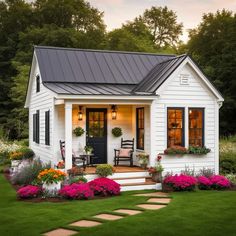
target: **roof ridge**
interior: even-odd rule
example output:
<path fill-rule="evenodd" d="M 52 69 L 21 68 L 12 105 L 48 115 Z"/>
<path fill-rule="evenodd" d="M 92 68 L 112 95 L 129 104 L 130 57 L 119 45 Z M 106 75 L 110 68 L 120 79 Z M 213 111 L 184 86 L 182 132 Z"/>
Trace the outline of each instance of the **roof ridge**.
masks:
<path fill-rule="evenodd" d="M 77 48 L 73 48 L 67 47 L 69 48 L 63 47 L 46 46 L 38 45 L 34 45 L 34 48 L 45 49 L 55 49 L 60 50 L 77 51 L 82 51 L 93 52 L 110 53 L 130 54 L 144 55 L 157 56 L 167 56 L 175 58 L 178 57 L 174 54 L 160 54 L 156 53 L 140 52 L 122 51 L 111 50 L 95 49 L 87 49 Z"/>

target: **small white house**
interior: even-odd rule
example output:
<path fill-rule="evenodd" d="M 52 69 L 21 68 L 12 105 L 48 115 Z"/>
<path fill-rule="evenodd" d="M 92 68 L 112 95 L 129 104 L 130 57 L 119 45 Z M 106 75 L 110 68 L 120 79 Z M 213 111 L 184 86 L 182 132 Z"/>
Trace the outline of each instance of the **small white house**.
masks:
<path fill-rule="evenodd" d="M 35 46 L 25 105 L 29 110 L 29 138 L 30 146 L 41 160 L 46 162 L 50 161 L 55 165 L 61 158 L 59 140 L 65 141 L 65 164 L 67 169 L 72 168 L 72 150 L 77 153 L 81 152 L 86 144 L 93 146 L 95 155 L 97 156 L 96 163 L 107 163 L 114 164 L 114 150 L 120 147 L 121 137 L 117 138 L 112 135 L 111 131 L 115 126 L 122 129 L 124 139 L 134 139 L 135 146 L 134 150 L 134 164 L 137 165 L 136 153 L 143 152 L 150 154 L 149 165 L 154 165 L 157 154 L 163 154 L 165 149 L 173 145 L 187 147 L 191 145 L 205 146 L 211 150 L 207 155 L 185 155 L 181 156 L 163 155 L 162 164 L 166 171 L 179 172 L 187 167 L 198 170 L 204 167 L 214 169 L 217 174 L 219 170 L 219 110 L 223 101 L 222 96 L 206 77 L 190 57 L 186 55 L 177 56 L 142 53 L 76 49 Z M 77 138 L 72 131 L 77 127 L 82 127 L 86 132 Z"/>

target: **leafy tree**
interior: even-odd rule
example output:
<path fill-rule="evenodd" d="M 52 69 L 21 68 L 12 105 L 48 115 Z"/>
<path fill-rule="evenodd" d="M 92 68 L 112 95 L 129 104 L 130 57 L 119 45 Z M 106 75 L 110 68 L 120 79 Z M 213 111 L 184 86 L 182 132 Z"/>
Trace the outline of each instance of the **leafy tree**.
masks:
<path fill-rule="evenodd" d="M 187 46 L 189 52 L 200 65 L 208 77 L 223 94 L 225 101 L 223 106 L 220 111 L 220 128 L 221 134 L 232 134 L 236 132 L 235 114 L 236 114 L 236 73 L 236 14 L 226 10 L 222 10 L 215 13 L 204 14 L 201 22 L 198 27 L 190 31 L 190 39 Z"/>
<path fill-rule="evenodd" d="M 181 35 L 183 26 L 182 23 L 177 23 L 177 17 L 176 13 L 171 10 L 169 10 L 166 6 L 164 7 L 153 7 L 150 9 L 145 10 L 144 14 L 143 15 L 143 19 L 149 29 L 150 33 L 151 33 L 153 42 L 154 42 L 158 49 L 159 48 L 169 46 L 174 46 L 178 43 L 179 39 L 179 35 Z"/>

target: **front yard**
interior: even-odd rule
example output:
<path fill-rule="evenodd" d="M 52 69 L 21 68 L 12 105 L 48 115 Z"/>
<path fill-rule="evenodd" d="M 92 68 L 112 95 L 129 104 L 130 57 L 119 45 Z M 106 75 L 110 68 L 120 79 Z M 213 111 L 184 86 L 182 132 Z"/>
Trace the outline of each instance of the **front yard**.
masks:
<path fill-rule="evenodd" d="M 167 207 L 159 210 L 147 210 L 143 213 L 133 216 L 128 216 L 120 220 L 105 223 L 97 227 L 80 229 L 79 235 L 113 236 L 118 235 L 150 235 L 160 235 L 164 236 L 173 235 L 179 236 L 190 235 L 212 235 L 216 236 L 229 235 L 236 235 L 236 191 L 199 191 L 195 192 L 190 192 L 172 193 L 173 200 Z M 5 179 L 3 175 L 0 175 L 0 235 L 21 235 L 28 236 L 39 235 L 44 232 L 60 227 L 68 227 L 69 223 L 85 218 L 89 219 L 90 217 L 99 213 L 110 212 L 119 208 L 130 208 L 135 209 L 135 205 L 146 201 L 148 197 L 133 196 L 134 192 L 123 192 L 121 196 L 103 199 L 93 200 L 67 201 L 59 203 L 36 203 L 17 201 L 15 191 Z"/>

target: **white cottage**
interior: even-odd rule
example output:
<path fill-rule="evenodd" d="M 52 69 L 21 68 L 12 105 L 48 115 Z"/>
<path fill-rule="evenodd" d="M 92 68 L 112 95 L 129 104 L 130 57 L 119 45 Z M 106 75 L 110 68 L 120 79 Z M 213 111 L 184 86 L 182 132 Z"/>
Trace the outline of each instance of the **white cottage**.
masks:
<path fill-rule="evenodd" d="M 115 127 L 121 128 L 123 133 L 122 138 L 130 140 L 134 139 L 134 165 L 138 165 L 136 154 L 142 152 L 150 153 L 149 165 L 154 165 L 157 154 L 162 154 L 167 147 L 173 146 L 182 146 L 187 148 L 191 145 L 205 146 L 211 149 L 210 153 L 201 156 L 193 155 L 174 156 L 170 155 L 163 155 L 162 163 L 166 171 L 179 172 L 187 167 L 198 170 L 204 167 L 214 169 L 217 174 L 219 170 L 219 110 L 223 101 L 222 96 L 206 77 L 190 57 L 186 55 L 177 56 L 173 55 L 164 55 L 144 53 L 91 50 L 35 46 L 27 93 L 25 107 L 29 108 L 29 140 L 30 146 L 41 160 L 45 162 L 51 161 L 54 165 L 61 159 L 60 140 L 65 142 L 65 164 L 67 169 L 72 168 L 72 152 L 81 153 L 86 144 L 94 147 L 95 163 L 107 163 L 114 164 L 114 149 L 120 148 L 121 138 L 113 137 L 111 130 Z M 80 127 L 86 131 L 81 137 L 74 136 L 73 131 L 76 127 Z"/>

